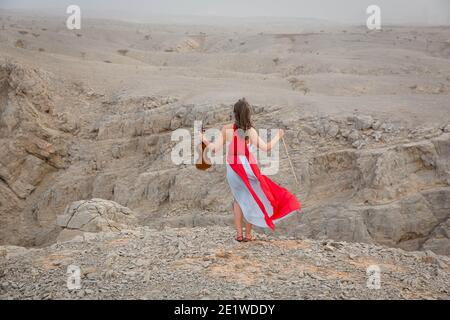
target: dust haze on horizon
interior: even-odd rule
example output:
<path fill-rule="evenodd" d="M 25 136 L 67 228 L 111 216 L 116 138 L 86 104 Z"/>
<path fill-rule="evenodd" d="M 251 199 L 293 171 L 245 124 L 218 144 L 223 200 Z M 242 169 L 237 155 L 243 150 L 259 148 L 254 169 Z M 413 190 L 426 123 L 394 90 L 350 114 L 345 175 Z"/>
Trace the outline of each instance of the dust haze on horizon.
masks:
<path fill-rule="evenodd" d="M 83 14 L 88 17 L 93 17 L 119 19 L 134 19 L 143 22 L 149 22 L 151 16 L 180 16 L 229 17 L 295 17 L 319 19 L 342 23 L 359 24 L 364 24 L 367 18 L 366 8 L 373 4 L 381 7 L 382 23 L 408 25 L 412 24 L 429 25 L 450 25 L 450 0 L 343 0 L 339 1 L 331 0 L 316 1 L 312 0 L 280 0 L 276 2 L 272 0 L 193 0 L 189 1 L 183 0 L 130 0 L 126 1 L 112 0 L 70 0 L 0 0 L 0 9 L 23 9 L 55 14 L 65 14 L 66 7 L 73 4 L 81 6 Z"/>

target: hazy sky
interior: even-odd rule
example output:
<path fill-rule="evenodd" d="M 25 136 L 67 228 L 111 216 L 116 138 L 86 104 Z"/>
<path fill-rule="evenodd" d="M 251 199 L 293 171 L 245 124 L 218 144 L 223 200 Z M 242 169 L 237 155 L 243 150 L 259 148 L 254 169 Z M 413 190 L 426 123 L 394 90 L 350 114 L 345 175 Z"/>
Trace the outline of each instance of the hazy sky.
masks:
<path fill-rule="evenodd" d="M 86 15 L 94 15 L 100 12 L 104 16 L 111 12 L 115 12 L 113 18 L 117 18 L 117 12 L 123 12 L 123 18 L 135 17 L 141 19 L 148 15 L 184 15 L 248 17 L 253 16 L 283 16 L 317 18 L 335 21 L 364 24 L 367 16 L 365 11 L 368 5 L 375 4 L 381 6 L 382 21 L 389 23 L 413 23 L 437 25 L 450 25 L 450 0 L 69 0 L 0 0 L 0 8 L 33 8 L 65 13 L 65 8 L 70 4 L 78 4 Z"/>

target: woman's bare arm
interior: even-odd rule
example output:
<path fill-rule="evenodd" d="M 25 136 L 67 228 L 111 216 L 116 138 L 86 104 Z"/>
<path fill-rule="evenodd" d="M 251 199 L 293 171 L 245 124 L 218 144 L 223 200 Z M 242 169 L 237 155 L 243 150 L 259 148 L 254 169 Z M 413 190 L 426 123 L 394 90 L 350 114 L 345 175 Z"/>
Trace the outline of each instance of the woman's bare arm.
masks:
<path fill-rule="evenodd" d="M 273 137 L 271 141 L 267 143 L 258 135 L 257 131 L 253 128 L 251 128 L 249 134 L 250 142 L 254 145 L 259 149 L 265 152 L 270 151 L 277 142 L 283 137 L 284 133 L 283 129 L 278 130 L 277 134 Z"/>
<path fill-rule="evenodd" d="M 200 139 L 205 143 L 206 147 L 205 151 L 206 150 L 211 150 L 212 152 L 216 152 L 221 150 L 226 140 L 226 127 L 224 126 L 221 131 L 221 133 L 218 138 L 217 141 L 213 142 L 208 141 L 202 132 L 201 134 L 200 132 Z"/>

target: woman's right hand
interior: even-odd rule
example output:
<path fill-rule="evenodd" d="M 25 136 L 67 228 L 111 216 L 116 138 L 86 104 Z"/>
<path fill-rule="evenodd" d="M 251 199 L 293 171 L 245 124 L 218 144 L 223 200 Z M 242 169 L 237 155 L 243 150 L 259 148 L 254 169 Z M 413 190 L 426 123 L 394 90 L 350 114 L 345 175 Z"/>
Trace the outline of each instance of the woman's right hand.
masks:
<path fill-rule="evenodd" d="M 284 130 L 283 129 L 279 129 L 278 132 L 278 137 L 281 139 L 284 135 Z"/>

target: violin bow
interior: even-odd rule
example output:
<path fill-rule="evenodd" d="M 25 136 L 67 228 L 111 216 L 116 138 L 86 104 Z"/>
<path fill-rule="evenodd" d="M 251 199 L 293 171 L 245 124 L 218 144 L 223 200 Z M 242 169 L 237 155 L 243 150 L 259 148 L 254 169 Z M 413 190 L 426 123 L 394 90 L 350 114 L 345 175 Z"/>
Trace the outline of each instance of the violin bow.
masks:
<path fill-rule="evenodd" d="M 288 151 L 287 146 L 285 142 L 284 137 L 281 137 L 282 143 L 283 141 L 284 148 L 288 158 L 293 175 L 299 189 L 300 189 L 300 184 L 296 174 L 294 168 L 291 158 Z"/>

